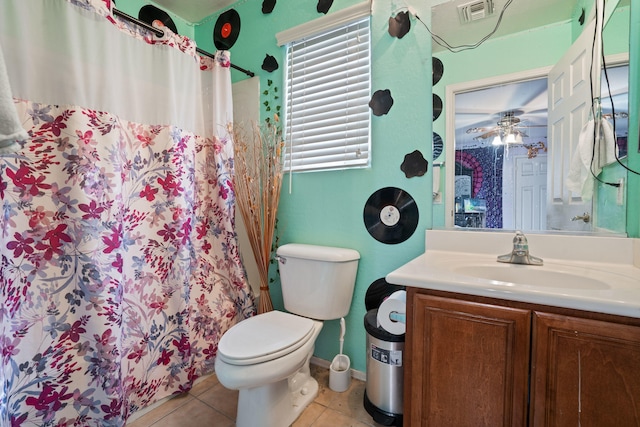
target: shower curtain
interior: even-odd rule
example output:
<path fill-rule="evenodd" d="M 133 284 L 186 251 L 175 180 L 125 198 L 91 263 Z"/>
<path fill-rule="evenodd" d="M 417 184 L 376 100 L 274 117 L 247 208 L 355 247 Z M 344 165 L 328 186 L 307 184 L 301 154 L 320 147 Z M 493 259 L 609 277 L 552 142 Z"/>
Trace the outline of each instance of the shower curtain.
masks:
<path fill-rule="evenodd" d="M 0 426 L 124 426 L 129 415 L 163 397 L 188 391 L 199 376 L 212 372 L 219 337 L 235 323 L 255 313 L 254 299 L 241 266 L 234 227 L 233 148 L 228 132 L 231 120 L 229 53 L 218 51 L 215 60 L 198 58 L 192 41 L 168 32 L 160 39 L 112 16 L 110 0 L 3 0 L 0 22 L 0 53 L 4 54 L 18 115 L 30 136 L 17 153 L 0 157 L 0 265 L 1 281 L 0 314 L 2 369 L 0 373 Z"/>

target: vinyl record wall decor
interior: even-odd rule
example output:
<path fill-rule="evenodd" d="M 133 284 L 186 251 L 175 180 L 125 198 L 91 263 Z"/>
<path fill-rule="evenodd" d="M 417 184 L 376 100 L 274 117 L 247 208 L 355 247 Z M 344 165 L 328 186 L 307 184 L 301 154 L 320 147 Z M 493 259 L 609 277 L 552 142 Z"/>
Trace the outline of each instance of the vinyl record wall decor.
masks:
<path fill-rule="evenodd" d="M 444 67 L 442 61 L 436 57 L 432 57 L 432 85 L 434 86 L 439 82 L 443 75 L 444 69 Z"/>
<path fill-rule="evenodd" d="M 363 218 L 366 229 L 372 237 L 382 243 L 389 244 L 395 244 L 403 242 L 410 238 L 414 232 L 417 226 L 419 217 L 418 208 L 414 199 L 406 192 L 400 188 L 392 187 L 385 187 L 376 191 L 370 196 L 365 204 L 363 214 Z"/>
<path fill-rule="evenodd" d="M 138 15 L 138 19 L 150 25 L 155 21 L 160 21 L 162 25 L 170 29 L 174 34 L 178 34 L 178 31 L 174 21 L 168 14 L 168 13 L 152 5 L 144 5 L 139 11 Z"/>
<path fill-rule="evenodd" d="M 213 39 L 215 47 L 220 50 L 229 50 L 235 43 L 240 33 L 241 21 L 238 12 L 234 9 L 230 9 L 219 16 L 214 27 L 213 34 Z"/>
<path fill-rule="evenodd" d="M 441 60 L 436 57 L 432 57 L 432 86 L 436 86 L 442 79 L 444 72 L 444 66 Z M 443 140 L 439 134 L 434 131 L 433 134 L 432 140 L 433 162 L 443 153 L 444 147 Z M 433 121 L 435 122 L 441 115 L 443 107 L 443 102 L 441 97 L 434 93 L 433 96 Z"/>

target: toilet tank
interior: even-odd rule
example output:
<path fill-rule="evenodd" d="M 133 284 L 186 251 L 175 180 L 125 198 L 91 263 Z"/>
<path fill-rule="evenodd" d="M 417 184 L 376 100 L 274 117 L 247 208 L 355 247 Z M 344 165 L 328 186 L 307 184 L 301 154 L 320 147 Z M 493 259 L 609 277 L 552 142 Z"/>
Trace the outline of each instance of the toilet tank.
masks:
<path fill-rule="evenodd" d="M 278 262 L 284 305 L 286 310 L 292 313 L 318 320 L 338 319 L 347 315 L 351 304 L 360 254 L 352 249 L 291 243 L 281 246 L 277 249 Z"/>

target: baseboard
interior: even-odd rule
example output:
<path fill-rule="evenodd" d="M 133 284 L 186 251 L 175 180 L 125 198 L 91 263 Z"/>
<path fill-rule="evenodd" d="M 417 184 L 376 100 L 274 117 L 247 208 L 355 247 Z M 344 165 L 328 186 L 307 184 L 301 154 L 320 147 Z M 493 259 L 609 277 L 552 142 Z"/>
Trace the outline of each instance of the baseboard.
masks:
<path fill-rule="evenodd" d="M 316 356 L 312 356 L 310 363 L 325 369 L 329 369 L 331 362 L 317 357 Z M 351 377 L 361 381 L 366 381 L 366 373 L 358 370 L 350 369 L 351 373 Z"/>

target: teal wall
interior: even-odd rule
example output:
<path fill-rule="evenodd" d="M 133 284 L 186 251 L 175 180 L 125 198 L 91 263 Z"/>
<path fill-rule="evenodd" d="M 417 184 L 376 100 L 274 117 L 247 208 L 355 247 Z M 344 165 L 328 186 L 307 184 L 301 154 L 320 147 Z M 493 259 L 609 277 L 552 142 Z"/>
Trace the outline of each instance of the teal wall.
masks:
<path fill-rule="evenodd" d="M 432 215 L 431 192 L 431 175 L 407 179 L 399 168 L 405 154 L 418 148 L 427 159 L 431 159 L 432 112 L 431 97 L 431 51 L 430 36 L 422 25 L 413 18 L 411 31 L 402 39 L 391 38 L 387 32 L 388 20 L 404 3 L 391 0 L 375 0 L 372 21 L 372 91 L 389 88 L 395 102 L 389 113 L 380 117 L 372 116 L 372 167 L 364 169 L 294 174 L 291 194 L 286 175 L 280 204 L 278 231 L 279 243 L 297 242 L 348 247 L 358 250 L 362 255 L 352 306 L 348 317 L 344 351 L 351 357 L 353 369 L 365 371 L 364 296 L 369 284 L 424 252 L 424 231 L 437 223 L 444 223 L 442 205 L 437 205 Z M 282 89 L 283 79 L 284 50 L 276 45 L 275 33 L 322 16 L 316 12 L 317 0 L 279 0 L 272 14 L 262 15 L 261 0 L 241 0 L 233 5 L 242 18 L 242 28 L 237 41 L 231 49 L 232 63 L 256 72 L 264 89 L 270 79 Z M 519 37 L 539 40 L 533 49 L 521 49 L 518 40 L 497 40 L 492 42 L 504 46 L 508 55 L 487 59 L 483 54 L 482 47 L 473 52 L 470 60 L 455 59 L 454 55 L 437 54 L 445 63 L 444 78 L 433 90 L 444 98 L 444 86 L 451 83 L 481 78 L 549 65 L 558 59 L 572 38 L 571 31 L 553 25 L 538 32 L 523 33 Z M 410 193 L 419 205 L 420 219 L 417 229 L 411 238 L 397 245 L 385 245 L 373 239 L 366 230 L 361 216 L 364 204 L 371 193 L 385 186 L 400 187 Z M 640 179 L 630 173 L 627 200 L 627 231 L 631 237 L 640 237 Z M 337 321 L 327 321 L 316 346 L 316 356 L 329 361 L 338 352 L 339 326 Z M 630 98 L 630 123 L 638 123 L 638 84 L 640 80 L 640 58 L 631 59 Z M 193 28 L 193 36 L 201 48 L 214 52 L 212 34 L 217 16 L 211 16 Z M 632 12 L 631 52 L 640 52 L 640 7 Z M 629 132 L 630 144 L 629 166 L 640 169 L 640 154 L 632 147 L 639 145 L 637 124 Z M 144 2 L 137 0 L 118 0 L 120 9 L 135 16 Z M 266 53 L 278 59 L 281 68 L 271 73 L 260 69 Z M 279 283 L 271 285 L 275 308 L 283 309 Z M 330 13 L 358 3 L 360 0 L 335 0 Z M 412 2 L 424 4 L 416 11 L 429 24 L 429 2 Z M 444 114 L 432 125 L 445 139 Z M 176 19 L 179 31 L 187 36 L 190 26 Z M 247 77 L 234 69 L 231 74 L 235 82 Z M 498 61 L 502 67 L 497 74 L 489 64 Z"/>
<path fill-rule="evenodd" d="M 164 9 L 151 1 L 139 0 L 117 0 L 117 4 L 115 8 L 134 17 L 138 17 L 139 10 L 144 6 L 148 4 L 154 5 L 160 9 Z M 176 25 L 179 34 L 190 38 L 195 39 L 194 35 L 195 25 L 172 13 L 167 12 Z"/>
<path fill-rule="evenodd" d="M 540 28 L 489 40 L 476 49 L 457 53 L 442 50 L 433 54 L 443 62 L 445 70 L 441 81 L 433 88 L 433 92 L 441 97 L 446 106 L 446 86 L 453 84 L 509 74 L 544 67 L 553 66 L 560 58 L 578 35 L 575 20 Z M 617 204 L 617 189 L 599 183 L 596 208 L 598 222 L 597 227 L 618 233 L 624 233 L 626 226 L 626 216 L 625 207 Z M 627 51 L 629 40 L 629 8 L 619 8 L 613 13 L 605 30 L 605 54 L 610 55 Z M 444 195 L 442 204 L 434 204 L 434 227 L 444 227 L 445 219 L 446 195 Z M 615 164 L 606 169 L 604 177 L 606 181 L 616 181 L 627 174 L 622 166 Z M 445 113 L 433 123 L 434 130 L 442 137 L 446 144 L 453 142 L 453 136 L 449 137 L 446 132 Z M 447 167 L 445 153 L 438 160 L 444 160 Z"/>
<path fill-rule="evenodd" d="M 410 32 L 400 40 L 388 35 L 388 19 L 397 11 L 396 1 L 378 0 L 373 4 L 372 31 L 372 90 L 389 89 L 395 102 L 388 114 L 380 117 L 372 116 L 371 128 L 372 142 L 372 163 L 371 168 L 294 174 L 292 187 L 289 193 L 288 173 L 285 177 L 279 209 L 278 235 L 280 244 L 295 242 L 352 248 L 360 252 L 361 256 L 352 306 L 346 320 L 347 328 L 344 351 L 351 359 L 353 368 L 362 371 L 366 369 L 366 336 L 363 325 L 365 311 L 364 298 L 368 285 L 424 252 L 424 231 L 431 226 L 431 176 L 406 178 L 400 167 L 406 153 L 419 149 L 427 159 L 431 159 L 431 41 L 426 29 L 413 19 Z M 283 88 L 284 49 L 277 47 L 275 33 L 323 16 L 316 11 L 317 0 L 279 0 L 272 14 L 262 15 L 260 0 L 238 2 L 234 6 L 242 18 L 240 35 L 231 50 L 231 62 L 259 74 L 262 89 L 267 86 L 268 79 Z M 366 201 L 374 191 L 387 186 L 401 187 L 416 200 L 420 215 L 417 231 L 406 241 L 395 245 L 382 244 L 369 235 L 363 223 L 363 210 Z M 317 342 L 315 355 L 329 361 L 339 352 L 339 321 L 327 321 Z M 199 46 L 213 50 L 212 34 L 216 16 L 196 28 L 195 36 Z M 281 67 L 271 74 L 260 69 L 266 53 L 276 57 Z M 360 3 L 360 0 L 335 0 L 329 13 Z M 272 295 L 275 308 L 283 308 L 279 283 L 272 284 Z M 429 17 L 429 8 L 418 9 L 419 16 Z M 231 74 L 235 80 L 247 77 L 235 71 Z"/>

